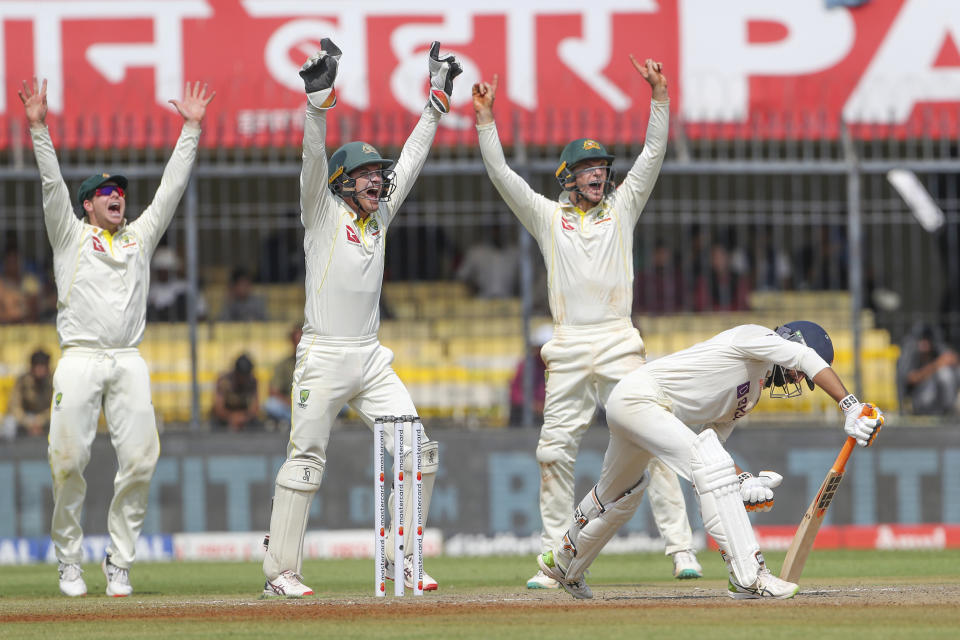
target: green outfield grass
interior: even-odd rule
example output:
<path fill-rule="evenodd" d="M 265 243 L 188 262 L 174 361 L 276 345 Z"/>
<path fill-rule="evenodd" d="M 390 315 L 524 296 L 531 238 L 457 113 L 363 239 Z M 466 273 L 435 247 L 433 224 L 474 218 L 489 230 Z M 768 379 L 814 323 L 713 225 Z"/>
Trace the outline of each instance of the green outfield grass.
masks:
<path fill-rule="evenodd" d="M 735 601 L 724 596 L 725 572 L 717 553 L 701 552 L 706 577 L 699 581 L 679 582 L 670 577 L 671 561 L 660 554 L 606 555 L 597 560 L 588 579 L 596 594 L 594 601 L 576 601 L 560 591 L 527 591 L 523 585 L 536 568 L 532 557 L 428 558 L 427 567 L 441 585 L 440 591 L 419 597 L 372 599 L 372 562 L 368 560 L 308 561 L 304 568 L 306 582 L 317 590 L 318 597 L 295 601 L 259 600 L 263 578 L 258 563 L 145 563 L 136 565 L 130 575 L 136 591 L 129 599 L 111 599 L 102 594 L 106 583 L 96 564 L 84 566 L 90 594 L 74 600 L 58 595 L 55 565 L 0 568 L 0 638 L 274 638 L 322 634 L 334 638 L 538 638 L 580 636 L 588 638 L 744 638 L 756 634 L 772 638 L 941 638 L 954 636 L 960 626 L 960 551 L 927 552 L 834 551 L 813 553 L 804 573 L 801 593 L 791 601 Z M 772 553 L 766 557 L 771 568 L 779 569 L 784 554 Z"/>

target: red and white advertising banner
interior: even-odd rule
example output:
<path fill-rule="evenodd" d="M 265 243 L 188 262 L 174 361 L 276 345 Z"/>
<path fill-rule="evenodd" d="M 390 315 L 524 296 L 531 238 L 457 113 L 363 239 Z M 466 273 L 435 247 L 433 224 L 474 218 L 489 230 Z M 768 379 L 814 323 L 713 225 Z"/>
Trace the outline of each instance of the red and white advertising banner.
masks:
<path fill-rule="evenodd" d="M 862 549 L 885 550 L 939 550 L 960 548 L 960 525 L 939 523 L 909 525 L 897 524 L 824 526 L 818 533 L 814 545 L 814 549 Z M 765 551 L 780 551 L 788 549 L 794 537 L 797 527 L 778 525 L 758 525 L 753 527 L 761 549 Z M 713 539 L 707 535 L 708 547 L 715 550 L 717 546 Z"/>
<path fill-rule="evenodd" d="M 645 128 L 650 89 L 629 62 L 628 54 L 661 61 L 668 77 L 674 118 L 693 137 L 836 137 L 846 122 L 858 136 L 956 135 L 960 97 L 960 3 L 956 0 L 873 0 L 856 8 L 828 7 L 826 0 L 363 0 L 0 0 L 0 75 L 0 146 L 7 147 L 23 114 L 16 91 L 21 81 L 34 75 L 47 79 L 51 126 L 60 143 L 75 146 L 143 145 L 166 140 L 179 128 L 167 100 L 181 97 L 185 81 L 202 80 L 217 90 L 203 142 L 216 145 L 283 144 L 297 138 L 305 99 L 297 69 L 327 35 L 344 50 L 337 82 L 339 103 L 331 118 L 330 143 L 349 136 L 389 145 L 403 140 L 427 97 L 427 50 L 434 39 L 460 59 L 465 71 L 455 82 L 454 112 L 444 118 L 438 141 L 448 144 L 469 140 L 473 121 L 470 84 L 500 75 L 496 112 L 506 142 L 517 128 L 529 144 L 560 143 L 586 134 L 610 142 L 639 140 Z"/>

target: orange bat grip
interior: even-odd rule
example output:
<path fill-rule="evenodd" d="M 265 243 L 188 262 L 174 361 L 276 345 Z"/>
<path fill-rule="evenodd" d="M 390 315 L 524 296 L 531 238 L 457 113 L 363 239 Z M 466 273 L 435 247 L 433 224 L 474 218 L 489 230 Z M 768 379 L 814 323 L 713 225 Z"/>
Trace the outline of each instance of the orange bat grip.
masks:
<path fill-rule="evenodd" d="M 832 466 L 831 471 L 835 473 L 842 473 L 851 454 L 856 445 L 856 439 L 850 436 L 848 436 L 838 456 Z"/>

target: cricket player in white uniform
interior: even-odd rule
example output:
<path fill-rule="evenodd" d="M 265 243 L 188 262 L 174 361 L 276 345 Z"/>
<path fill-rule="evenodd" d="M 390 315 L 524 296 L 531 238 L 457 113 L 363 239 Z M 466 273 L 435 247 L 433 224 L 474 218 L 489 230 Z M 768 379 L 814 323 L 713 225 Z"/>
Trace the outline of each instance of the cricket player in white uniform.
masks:
<path fill-rule="evenodd" d="M 263 564 L 266 579 L 263 596 L 300 597 L 314 593 L 301 579 L 301 555 L 310 502 L 320 485 L 326 460 L 326 449 L 334 419 L 344 404 L 349 404 L 371 428 L 376 417 L 388 415 L 417 415 L 410 395 L 392 368 L 393 353 L 378 342 L 379 304 L 384 267 L 385 237 L 389 226 L 423 166 L 442 115 L 448 112 L 453 80 L 462 70 L 453 56 L 439 57 L 439 43 L 434 41 L 429 54 L 430 97 L 393 170 L 393 161 L 382 158 L 374 147 L 364 142 L 350 142 L 333 153 L 328 164 L 325 145 L 327 111 L 337 103 L 334 85 L 341 52 L 328 38 L 323 38 L 320 51 L 309 59 L 300 70 L 307 96 L 301 180 L 301 218 L 305 228 L 306 286 L 305 326 L 298 348 L 292 391 L 292 424 L 286 459 L 276 478 L 267 551 Z M 422 485 L 423 512 L 425 521 L 438 465 L 438 444 L 430 440 L 423 444 Z M 413 587 L 412 546 L 414 508 L 405 509 L 405 571 L 407 587 Z M 392 523 L 387 544 L 387 574 L 392 576 L 393 548 L 392 535 L 397 523 Z M 406 445 L 402 457 L 405 470 L 413 470 L 411 445 Z M 423 590 L 437 590 L 437 582 L 424 572 Z M 412 496 L 413 473 L 406 474 L 404 496 Z M 386 448 L 393 454 L 393 434 L 386 431 Z M 412 434 L 405 434 L 405 442 L 412 443 Z"/>
<path fill-rule="evenodd" d="M 119 465 L 107 522 L 111 540 L 101 566 L 107 578 L 106 595 L 125 596 L 132 594 L 129 573 L 147 505 L 149 486 L 160 451 L 147 367 L 137 348 L 144 335 L 151 257 L 174 214 L 188 182 L 195 161 L 201 123 L 213 94 L 199 84 L 187 85 L 183 101 L 169 100 L 186 121 L 152 202 L 133 222 L 126 221 L 126 177 L 102 173 L 83 180 L 76 198 L 85 218 L 76 217 L 46 124 L 46 81 L 38 88 L 36 79 L 18 92 L 24 105 L 42 181 L 44 221 L 54 254 L 54 271 L 58 294 L 57 331 L 63 353 L 54 376 L 49 445 L 54 501 L 51 536 L 59 562 L 60 590 L 67 596 L 85 595 L 87 588 L 82 576 L 82 541 L 81 516 L 86 490 L 84 475 L 102 406 Z"/>
<path fill-rule="evenodd" d="M 835 400 L 845 415 L 844 431 L 862 446 L 871 445 L 884 421 L 879 409 L 873 418 L 860 415 L 864 407 L 845 387 L 831 366 L 834 354 L 832 343 L 823 328 L 813 322 L 795 321 L 772 330 L 758 325 L 741 325 L 691 347 L 642 366 L 623 379 L 612 392 L 606 406 L 611 436 L 598 483 L 579 504 L 567 533 L 555 542 L 554 549 L 538 557 L 539 565 L 577 599 L 593 597 L 582 576 L 618 528 L 631 517 L 649 484 L 649 474 L 643 470 L 654 455 L 695 486 L 705 527 L 718 544 L 729 573 L 728 594 L 734 598 L 792 598 L 800 587 L 775 576 L 766 568 L 746 510 L 767 511 L 773 506 L 773 489 L 782 479 L 778 474 L 766 472 L 757 477 L 738 469 L 721 443 L 726 441 L 737 421 L 755 407 L 764 388 L 769 388 L 771 397 L 793 397 L 801 394 L 799 382 L 805 378 L 811 390 L 817 385 Z M 703 425 L 699 435 L 686 425 Z"/>
<path fill-rule="evenodd" d="M 580 443 L 594 416 L 598 403 L 605 404 L 615 384 L 645 361 L 645 350 L 641 337 L 631 321 L 633 290 L 633 230 L 654 186 L 666 151 L 669 115 L 667 81 L 660 64 L 648 59 L 642 66 L 631 56 L 632 65 L 652 87 L 650 118 L 643 150 L 619 188 L 614 189 L 612 157 L 600 143 L 583 137 L 568 144 L 563 151 L 557 177 L 563 191 L 558 202 L 538 194 L 506 164 L 492 112 L 498 81 L 473 85 L 473 96 L 481 152 L 489 177 L 506 203 L 536 240 L 542 252 L 548 275 L 549 303 L 555 326 L 554 336 L 540 352 L 547 367 L 544 418 L 536 455 L 541 470 L 540 509 L 542 523 L 541 548 L 545 553 L 566 530 L 574 501 L 574 466 Z M 652 511 L 673 562 L 676 578 L 699 578 L 702 574 L 693 550 L 692 534 L 681 489 L 675 474 L 657 460 L 651 461 L 652 484 L 650 494 Z M 540 571 L 527 582 L 528 588 L 555 588 L 560 585 Z"/>

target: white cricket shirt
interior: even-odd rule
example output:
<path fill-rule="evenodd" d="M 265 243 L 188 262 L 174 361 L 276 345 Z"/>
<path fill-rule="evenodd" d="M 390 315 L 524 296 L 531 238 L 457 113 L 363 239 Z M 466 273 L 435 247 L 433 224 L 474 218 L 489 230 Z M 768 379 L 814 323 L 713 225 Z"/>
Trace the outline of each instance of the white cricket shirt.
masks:
<path fill-rule="evenodd" d="M 305 229 L 304 247 L 306 262 L 305 333 L 322 336 L 364 338 L 376 336 L 379 326 L 379 304 L 384 268 L 384 245 L 387 229 L 410 190 L 426 159 L 441 116 L 432 108 L 427 106 L 404 146 L 394 169 L 396 187 L 389 201 L 380 203 L 379 209 L 365 219 L 359 219 L 345 202 L 328 189 L 328 164 L 325 145 L 326 112 L 307 104 L 301 179 L 301 219 Z"/>
<path fill-rule="evenodd" d="M 118 348 L 136 347 L 141 341 L 145 330 L 147 296 L 150 278 L 150 261 L 157 244 L 171 221 L 188 181 L 195 157 L 201 128 L 185 123 L 176 146 L 166 166 L 158 189 L 151 204 L 132 223 L 124 221 L 114 234 L 78 219 L 74 213 L 69 192 L 62 176 L 47 126 L 31 127 L 31 134 L 42 182 L 44 220 L 54 255 L 54 272 L 58 295 L 57 329 L 61 347 Z"/>
<path fill-rule="evenodd" d="M 620 186 L 596 206 L 585 213 L 569 203 L 567 191 L 561 194 L 559 201 L 553 201 L 535 192 L 506 163 L 495 123 L 477 125 L 481 152 L 490 179 L 506 203 L 538 243 L 544 258 L 548 276 L 549 305 L 555 324 L 574 326 L 592 325 L 630 317 L 633 297 L 633 230 L 653 189 L 665 155 L 669 121 L 669 101 L 652 101 L 644 148 Z"/>
<path fill-rule="evenodd" d="M 640 370 L 654 379 L 662 391 L 672 402 L 672 413 L 687 425 L 703 424 L 729 427 L 718 431 L 723 439 L 729 435 L 733 422 L 753 409 L 760 397 L 764 383 L 774 364 L 779 364 L 788 369 L 798 369 L 811 378 L 829 366 L 812 348 L 784 339 L 768 328 L 757 325 L 740 325 L 683 350 L 647 363 Z"/>

